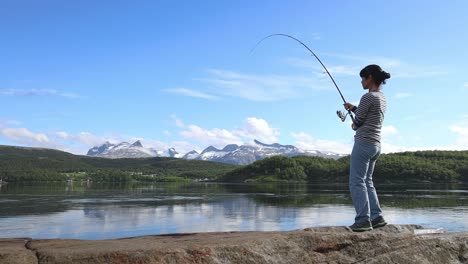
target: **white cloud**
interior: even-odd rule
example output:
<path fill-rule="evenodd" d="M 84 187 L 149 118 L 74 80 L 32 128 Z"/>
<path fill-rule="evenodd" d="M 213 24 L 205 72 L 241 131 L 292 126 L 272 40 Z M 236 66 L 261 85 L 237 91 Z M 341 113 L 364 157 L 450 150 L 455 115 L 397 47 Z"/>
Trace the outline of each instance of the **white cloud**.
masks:
<path fill-rule="evenodd" d="M 66 132 L 60 131 L 62 132 L 56 132 L 55 135 L 59 138 L 63 139 L 77 143 L 82 144 L 89 147 L 96 146 L 103 143 L 104 139 L 101 137 L 99 137 L 87 132 L 81 132 L 77 134 L 70 134 Z"/>
<path fill-rule="evenodd" d="M 386 68 L 393 68 L 402 65 L 402 63 L 400 59 L 380 56 L 358 55 L 345 54 L 333 53 L 321 53 L 324 55 L 337 58 L 342 59 L 346 61 L 353 61 L 360 64 L 358 72 L 359 71 L 366 65 L 371 64 L 378 64 L 385 69 Z"/>
<path fill-rule="evenodd" d="M 185 125 L 182 120 L 178 118 L 175 114 L 172 114 L 171 116 L 172 120 L 173 118 L 177 127 L 184 128 L 185 126 Z"/>
<path fill-rule="evenodd" d="M 296 75 L 258 75 L 218 69 L 209 69 L 207 77 L 194 79 L 209 84 L 205 89 L 212 89 L 210 94 L 184 88 L 167 90 L 188 96 L 210 99 L 214 99 L 218 98 L 214 94 L 231 96 L 253 101 L 276 101 L 285 100 L 302 96 L 312 89 L 319 90 L 327 90 L 331 88 L 328 77 L 325 71 L 315 59 L 290 58 L 286 58 L 286 63 L 293 66 L 302 68 L 307 70 L 307 73 Z M 341 59 L 344 61 L 327 66 L 329 72 L 333 75 L 357 76 L 362 68 L 366 65 L 376 63 L 380 65 L 387 71 L 391 73 L 393 78 L 412 78 L 434 76 L 446 74 L 446 70 L 442 70 L 436 67 L 416 66 L 405 63 L 396 58 L 377 56 L 345 55 L 340 54 L 324 54 Z M 396 95 L 399 98 L 411 96 L 409 93 L 400 93 Z"/>
<path fill-rule="evenodd" d="M 397 58 L 393 58 L 380 56 L 358 55 L 341 54 L 333 53 L 322 53 L 322 55 L 336 58 L 340 62 L 333 62 L 338 65 L 335 65 L 327 63 L 327 68 L 332 75 L 358 76 L 361 69 L 367 65 L 372 64 L 378 64 L 386 71 L 391 73 L 392 78 L 417 78 L 438 76 L 447 74 L 447 70 L 433 66 L 424 66 L 414 65 L 410 63 L 404 62 Z M 287 61 L 289 64 L 297 67 L 306 68 L 316 71 L 323 70 L 318 62 L 311 60 L 292 58 L 288 58 Z"/>
<path fill-rule="evenodd" d="M 77 134 L 73 134 L 62 131 L 49 133 L 33 132 L 26 128 L 0 128 L 0 135 L 4 137 L 15 145 L 22 145 L 32 147 L 38 147 L 56 149 L 77 154 L 82 154 L 87 152 L 92 147 L 98 145 L 110 140 L 103 137 L 99 137 L 87 132 L 81 132 Z"/>
<path fill-rule="evenodd" d="M 22 124 L 22 122 L 15 120 L 0 118 L 0 128 L 2 128 L 4 126 L 10 126 L 8 125 L 18 126 Z"/>
<path fill-rule="evenodd" d="M 353 68 L 348 66 L 346 66 L 340 65 L 342 66 L 333 66 L 328 68 L 329 72 L 335 74 L 347 75 L 352 76 L 357 75 L 357 71 Z"/>
<path fill-rule="evenodd" d="M 457 146 L 457 149 L 468 149 L 468 124 L 456 124 L 458 125 L 453 125 L 449 128 L 451 132 L 455 134 L 457 136 L 456 137 L 455 141 Z"/>
<path fill-rule="evenodd" d="M 175 147 L 178 152 L 185 150 L 177 147 L 182 146 L 188 148 L 186 144 L 182 144 L 179 142 L 175 142 L 178 144 L 170 144 L 156 140 L 146 138 L 130 136 L 114 135 L 102 136 L 98 136 L 88 132 L 81 132 L 76 134 L 60 131 L 61 132 L 56 132 L 52 135 L 56 141 L 60 141 L 65 146 L 59 149 L 77 154 L 85 154 L 91 147 L 99 146 L 105 142 L 109 142 L 113 144 L 117 144 L 124 141 L 127 142 L 132 143 L 138 140 L 140 140 L 144 147 L 151 148 L 158 150 L 164 151 L 171 147 Z"/>
<path fill-rule="evenodd" d="M 425 78 L 446 75 L 447 71 L 443 69 L 432 66 L 424 66 L 404 64 L 403 64 L 392 67 L 386 67 L 382 66 L 383 69 L 391 73 L 392 78 Z"/>
<path fill-rule="evenodd" d="M 65 132 L 56 132 L 56 135 L 61 138 L 67 139 L 69 136 L 69 134 Z"/>
<path fill-rule="evenodd" d="M 269 125 L 266 120 L 260 118 L 250 117 L 245 120 L 244 126 L 238 131 L 234 132 L 245 138 L 256 139 L 266 143 L 278 143 L 279 129 L 274 128 Z"/>
<path fill-rule="evenodd" d="M 203 145 L 212 145 L 219 148 L 223 147 L 228 144 L 242 144 L 241 138 L 237 136 L 232 132 L 225 129 L 213 128 L 215 129 L 204 129 L 196 125 L 188 125 L 186 129 L 180 133 L 184 137 L 193 140 L 202 144 Z"/>
<path fill-rule="evenodd" d="M 0 89 L 0 95 L 13 96 L 58 96 L 75 99 L 78 98 L 84 98 L 84 97 L 78 94 L 74 93 L 62 93 L 54 89 Z"/>
<path fill-rule="evenodd" d="M 175 115 L 171 115 L 179 129 L 179 134 L 183 136 L 184 140 L 169 140 L 165 142 L 144 138 L 118 136 L 97 136 L 88 132 L 72 133 L 61 131 L 49 133 L 35 132 L 25 128 L 8 128 L 0 123 L 0 135 L 18 145 L 58 149 L 78 154 L 84 154 L 92 147 L 97 146 L 105 142 L 118 143 L 122 141 L 133 142 L 140 139 L 144 146 L 164 151 L 171 147 L 175 148 L 179 153 L 184 154 L 192 150 L 200 151 L 210 145 L 221 148 L 229 144 L 245 144 L 255 139 L 268 144 L 279 143 L 280 130 L 274 127 L 265 120 L 257 117 L 247 117 L 241 125 L 232 129 L 218 128 L 206 128 L 193 124 L 187 125 Z M 468 123 L 453 124 L 449 129 L 455 136 L 452 144 L 445 146 L 415 147 L 407 145 L 403 146 L 394 144 L 402 139 L 397 128 L 391 125 L 383 126 L 382 131 L 382 152 L 386 153 L 406 151 L 429 150 L 468 150 Z M 350 154 L 352 147 L 352 141 L 346 143 L 324 139 L 318 139 L 304 132 L 290 134 L 295 141 L 294 145 L 302 149 L 334 152 L 344 154 Z M 174 133 L 165 133 L 168 138 L 172 138 Z M 413 139 L 412 143 L 418 143 Z"/>
<path fill-rule="evenodd" d="M 8 139 L 17 143 L 21 144 L 25 144 L 35 146 L 45 146 L 50 143 L 51 143 L 51 141 L 45 134 L 41 133 L 35 133 L 25 128 L 4 128 L 0 130 L 0 135 L 2 135 Z"/>
<path fill-rule="evenodd" d="M 57 91 L 53 89 L 31 89 L 27 90 L 21 89 L 1 89 L 0 92 L 1 95 L 18 96 L 47 96 L 56 95 Z"/>
<path fill-rule="evenodd" d="M 318 33 L 312 33 L 311 36 L 313 40 L 320 40 L 321 38 L 320 34 Z"/>
<path fill-rule="evenodd" d="M 294 67 L 306 69 L 310 71 L 314 72 L 319 75 L 327 74 L 325 70 L 316 59 L 312 57 L 308 59 L 298 58 L 289 58 L 285 59 L 286 63 Z M 332 76 L 339 75 L 343 75 L 354 76 L 359 73 L 360 68 L 356 67 L 352 67 L 347 65 L 325 65 Z"/>
<path fill-rule="evenodd" d="M 413 146 L 405 146 L 390 144 L 392 143 L 383 142 L 382 145 L 382 153 L 389 153 L 404 152 L 411 151 L 409 152 L 420 151 L 424 151 L 439 150 L 444 151 L 444 150 L 448 151 L 459 150 L 465 150 L 468 148 L 466 145 L 465 147 L 458 145 L 448 145 L 442 146 L 444 145 L 435 146 L 437 145 L 429 146 L 420 147 L 422 146 L 415 147 Z"/>
<path fill-rule="evenodd" d="M 393 126 L 389 125 L 387 126 L 383 126 L 382 129 L 382 136 L 384 137 L 393 136 L 391 135 L 396 135 L 398 134 L 398 130 Z"/>
<path fill-rule="evenodd" d="M 189 142 L 185 141 L 173 141 L 167 146 L 169 147 L 165 149 L 172 147 L 180 154 L 184 155 L 190 151 L 195 150 L 199 152 L 201 151 L 200 149 Z M 207 146 L 202 146 L 205 147 Z"/>
<path fill-rule="evenodd" d="M 358 75 L 360 70 L 364 67 L 369 64 L 377 64 L 381 66 L 384 70 L 391 73 L 392 78 L 426 78 L 428 77 L 445 75 L 448 73 L 447 69 L 435 66 L 430 66 L 424 65 L 422 66 L 400 60 L 399 58 L 395 58 L 380 56 L 358 55 L 343 54 L 333 53 L 322 53 L 325 55 L 341 59 L 348 64 L 355 65 L 357 66 L 349 66 L 347 67 L 353 71 L 355 75 Z"/>
<path fill-rule="evenodd" d="M 401 92 L 400 93 L 396 93 L 395 96 L 397 99 L 405 98 L 413 96 L 413 95 L 409 93 L 405 93 Z"/>
<path fill-rule="evenodd" d="M 88 132 L 72 133 L 64 131 L 60 131 L 48 133 L 41 133 L 33 132 L 25 128 L 8 128 L 0 126 L 0 135 L 11 141 L 13 145 L 23 145 L 31 147 L 41 147 L 61 150 L 77 154 L 85 154 L 91 148 L 102 144 L 107 141 L 115 144 L 123 141 L 132 142 L 140 140 L 145 147 L 150 147 L 158 150 L 165 151 L 173 146 L 179 153 L 184 154 L 192 150 L 200 151 L 209 145 L 213 145 L 217 147 L 223 147 L 228 144 L 243 144 L 243 139 L 238 135 L 243 134 L 239 131 L 254 131 L 255 124 L 243 130 L 235 130 L 231 131 L 217 128 L 211 129 L 205 129 L 195 125 L 186 125 L 174 115 L 172 115 L 178 125 L 182 130 L 181 134 L 191 142 L 179 140 L 165 142 L 146 138 L 116 135 L 110 136 L 100 136 L 94 135 Z M 269 131 L 264 127 L 260 126 L 259 131 Z M 167 131 L 166 136 L 172 135 Z"/>
<path fill-rule="evenodd" d="M 198 91 L 193 90 L 184 88 L 177 88 L 175 89 L 167 89 L 166 91 L 168 92 L 175 93 L 190 97 L 202 98 L 203 99 L 214 100 L 218 99 L 218 97 L 205 93 Z"/>
<path fill-rule="evenodd" d="M 392 140 L 387 139 L 392 135 L 399 135 L 398 130 L 392 126 L 388 126 L 383 128 L 382 133 L 384 138 L 382 145 L 382 153 L 389 153 L 409 151 L 441 150 L 468 150 L 468 123 L 461 123 L 456 124 L 452 125 L 448 128 L 451 133 L 455 135 L 453 137 L 453 142 L 448 144 L 442 145 L 435 145 L 417 146 L 417 147 L 409 145 L 404 146 L 391 143 Z M 416 137 L 411 141 L 415 143 L 420 143 L 421 138 Z"/>
<path fill-rule="evenodd" d="M 207 72 L 211 75 L 207 78 L 198 78 L 197 80 L 210 84 L 214 92 L 253 101 L 276 101 L 299 97 L 312 89 L 324 89 L 321 78 L 308 76 L 274 75 L 252 75 L 229 71 L 212 69 Z"/>
<path fill-rule="evenodd" d="M 291 135 L 296 141 L 295 146 L 302 149 L 309 150 L 314 150 L 334 152 L 335 153 L 348 154 L 351 152 L 352 146 L 348 144 L 346 144 L 339 142 L 328 140 L 317 139 L 310 135 L 304 132 L 297 133 L 291 133 Z"/>
<path fill-rule="evenodd" d="M 68 93 L 60 93 L 59 95 L 62 97 L 73 99 L 82 99 L 86 98 L 86 97 L 76 93 L 72 93 L 66 92 Z"/>
<path fill-rule="evenodd" d="M 195 141 L 201 145 L 204 146 L 212 145 L 218 148 L 221 148 L 228 144 L 241 144 L 256 139 L 268 144 L 278 142 L 279 130 L 274 128 L 263 119 L 254 117 L 250 117 L 245 120 L 243 125 L 239 128 L 233 129 L 231 130 L 218 128 L 206 129 L 196 125 L 188 125 L 181 128 L 185 128 L 180 134 L 186 138 Z"/>
<path fill-rule="evenodd" d="M 395 153 L 399 152 L 410 151 L 410 148 L 405 147 L 392 144 L 387 142 L 388 141 L 383 141 L 381 145 L 381 152 L 384 153 Z"/>

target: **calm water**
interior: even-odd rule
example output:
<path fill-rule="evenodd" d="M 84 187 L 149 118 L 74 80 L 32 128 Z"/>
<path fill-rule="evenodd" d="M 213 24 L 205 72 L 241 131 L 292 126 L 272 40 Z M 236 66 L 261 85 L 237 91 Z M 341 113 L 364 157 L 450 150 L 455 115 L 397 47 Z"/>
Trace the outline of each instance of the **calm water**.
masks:
<path fill-rule="evenodd" d="M 94 239 L 105 239 L 158 234 L 219 231 L 276 230 L 291 230 L 317 226 L 334 226 L 349 225 L 353 223 L 354 211 L 346 185 L 244 185 L 204 183 L 174 184 L 123 185 L 74 183 L 17 185 L 11 183 L 0 187 L 0 237 L 63 238 Z M 468 231 L 468 185 L 415 185 L 409 186 L 391 185 L 377 187 L 385 217 L 388 222 L 395 224 L 420 224 L 429 228 L 442 228 L 448 231 Z"/>

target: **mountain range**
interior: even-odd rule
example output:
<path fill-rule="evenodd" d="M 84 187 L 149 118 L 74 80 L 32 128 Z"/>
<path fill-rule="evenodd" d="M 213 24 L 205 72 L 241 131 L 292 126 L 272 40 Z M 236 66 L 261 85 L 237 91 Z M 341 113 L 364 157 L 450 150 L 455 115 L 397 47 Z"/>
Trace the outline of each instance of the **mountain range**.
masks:
<path fill-rule="evenodd" d="M 223 149 L 218 149 L 210 145 L 200 153 L 194 150 L 189 152 L 184 155 L 180 154 L 173 148 L 162 151 L 144 147 L 139 140 L 131 144 L 127 142 L 122 142 L 118 144 L 114 144 L 106 142 L 100 146 L 96 146 L 90 149 L 87 154 L 89 156 L 112 158 L 136 158 L 159 157 L 172 157 L 177 158 L 201 160 L 240 165 L 247 165 L 259 160 L 269 157 L 279 155 L 291 157 L 294 156 L 316 156 L 336 159 L 342 157 L 343 155 L 335 153 L 317 151 L 315 150 L 303 150 L 291 145 L 282 145 L 277 143 L 271 144 L 266 144 L 254 139 L 254 142 L 250 144 L 239 145 L 233 144 L 226 145 Z"/>

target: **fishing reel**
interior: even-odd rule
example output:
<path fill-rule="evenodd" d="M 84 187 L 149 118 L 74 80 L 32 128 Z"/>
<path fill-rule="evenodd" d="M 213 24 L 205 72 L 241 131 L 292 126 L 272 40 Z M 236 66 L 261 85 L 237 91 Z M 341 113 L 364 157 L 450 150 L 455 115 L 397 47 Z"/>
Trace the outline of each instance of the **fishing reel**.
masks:
<path fill-rule="evenodd" d="M 343 122 L 345 121 L 347 116 L 348 116 L 349 113 L 346 113 L 346 114 L 342 111 L 341 110 L 337 110 L 336 113 L 337 115 L 341 120 Z"/>
<path fill-rule="evenodd" d="M 352 124 L 352 128 L 353 130 L 357 130 L 358 126 L 355 125 L 355 121 L 353 116 L 352 113 L 349 112 L 345 114 L 343 111 L 339 110 L 336 111 L 338 117 L 340 118 L 343 123 L 345 121 L 347 116 L 349 115 L 351 118 L 353 123 Z"/>

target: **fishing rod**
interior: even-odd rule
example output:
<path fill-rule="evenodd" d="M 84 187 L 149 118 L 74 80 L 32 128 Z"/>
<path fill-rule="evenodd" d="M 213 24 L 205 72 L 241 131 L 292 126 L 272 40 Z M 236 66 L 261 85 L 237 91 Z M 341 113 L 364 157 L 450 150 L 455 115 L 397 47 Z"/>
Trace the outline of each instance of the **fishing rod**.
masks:
<path fill-rule="evenodd" d="M 344 103 L 346 103 L 346 101 L 342 93 L 337 84 L 332 76 L 329 71 L 320 59 L 308 46 L 298 39 L 290 35 L 286 34 L 279 33 L 275 33 L 267 36 L 261 39 L 254 47 L 251 51 L 252 52 L 254 51 L 256 47 L 266 39 L 275 36 L 282 36 L 287 37 L 294 40 L 299 43 L 304 47 L 316 58 L 330 78 L 340 95 Z M 345 114 L 340 110 L 337 110 L 337 114 L 340 119 L 344 122 L 345 120 L 347 115 L 349 115 L 354 123 L 354 118 L 351 112 L 351 110 L 346 110 L 349 112 Z"/>

